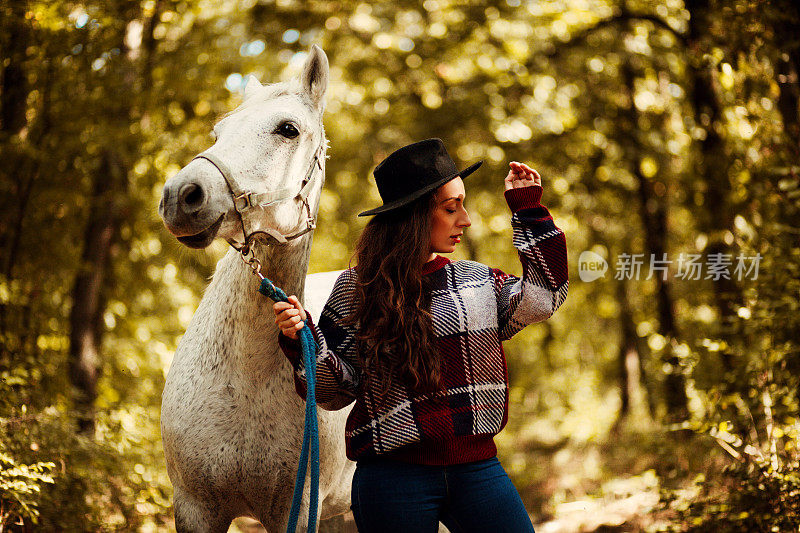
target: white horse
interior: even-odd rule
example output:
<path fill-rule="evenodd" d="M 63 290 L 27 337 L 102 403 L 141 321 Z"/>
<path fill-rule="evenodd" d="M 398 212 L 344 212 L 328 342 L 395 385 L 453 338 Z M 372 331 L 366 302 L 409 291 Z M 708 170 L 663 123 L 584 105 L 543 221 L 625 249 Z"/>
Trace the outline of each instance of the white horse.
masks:
<path fill-rule="evenodd" d="M 232 248 L 218 263 L 215 273 L 174 356 L 163 392 L 161 428 L 168 472 L 174 487 L 175 524 L 178 531 L 226 531 L 234 517 L 248 516 L 258 520 L 272 533 L 286 530 L 303 434 L 305 403 L 295 392 L 291 366 L 277 345 L 278 328 L 274 322 L 273 302 L 256 291 L 259 280 Z M 325 137 L 322 120 L 328 77 L 328 59 L 320 48 L 313 45 L 299 79 L 262 86 L 253 76 L 248 80 L 242 105 L 215 125 L 216 143 L 165 183 L 159 210 L 166 226 L 185 246 L 205 248 L 218 236 L 241 244 L 249 234 L 264 233 L 273 243 L 256 241 L 249 256 L 260 262 L 264 274 L 289 295 L 296 294 L 317 320 L 339 271 L 306 277 L 315 218 L 324 181 Z M 318 409 L 320 452 L 319 520 L 349 512 L 350 492 L 355 463 L 345 458 L 344 429 L 350 407 L 335 412 Z M 308 517 L 310 480 L 308 475 L 298 525 L 304 532 Z"/>

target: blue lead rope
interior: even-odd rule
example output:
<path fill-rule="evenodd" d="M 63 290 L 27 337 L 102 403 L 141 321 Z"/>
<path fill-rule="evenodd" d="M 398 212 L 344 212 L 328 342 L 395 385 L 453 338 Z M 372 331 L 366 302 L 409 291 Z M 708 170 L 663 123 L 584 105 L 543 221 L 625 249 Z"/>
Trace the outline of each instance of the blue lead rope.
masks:
<path fill-rule="evenodd" d="M 303 493 L 306 472 L 309 464 L 309 447 L 310 449 L 310 467 L 311 471 L 310 500 L 307 531 L 312 532 L 316 531 L 316 521 L 318 505 L 319 479 L 319 442 L 315 394 L 316 376 L 316 356 L 317 346 L 309 327 L 305 326 L 299 331 L 306 374 L 307 391 L 304 435 L 297 473 L 293 498 L 289 521 L 287 527 L 287 533 L 295 533 L 297 525 Z M 284 291 L 276 287 L 268 278 L 263 278 L 257 291 L 277 302 L 285 302 L 289 300 Z"/>

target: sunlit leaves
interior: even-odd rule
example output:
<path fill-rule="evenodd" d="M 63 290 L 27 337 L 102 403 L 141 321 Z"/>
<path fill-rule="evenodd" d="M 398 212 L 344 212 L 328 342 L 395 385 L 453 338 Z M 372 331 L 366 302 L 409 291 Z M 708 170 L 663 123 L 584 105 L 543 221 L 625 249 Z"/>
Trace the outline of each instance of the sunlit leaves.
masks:
<path fill-rule="evenodd" d="M 533 497 L 569 501 L 565 487 L 580 489 L 581 477 L 568 468 L 582 457 L 566 444 L 545 461 L 527 447 L 602 440 L 620 407 L 619 360 L 623 303 L 629 307 L 648 396 L 657 408 L 665 399 L 659 387 L 665 371 L 656 355 L 671 348 L 690 377 L 688 389 L 692 414 L 716 428 L 713 434 L 744 457 L 768 456 L 762 389 L 770 384 L 775 451 L 797 451 L 797 345 L 800 256 L 795 208 L 800 202 L 796 156 L 786 149 L 776 63 L 784 43 L 773 37 L 786 13 L 767 2 L 722 2 L 703 28 L 704 50 L 684 46 L 689 14 L 682 2 L 638 2 L 623 14 L 618 3 L 580 1 L 423 2 L 171 1 L 138 2 L 30 2 L 26 17 L 36 36 L 25 52 L 27 129 L 1 146 L 8 169 L 2 181 L 3 270 L 8 263 L 14 227 L 21 228 L 12 279 L 0 278 L 5 353 L 15 355 L 12 363 L 3 360 L 2 417 L 50 413 L 30 421 L 14 442 L 13 461 L 30 466 L 57 459 L 65 463 L 51 483 L 37 482 L 51 503 L 42 519 L 65 520 L 88 511 L 95 523 L 122 525 L 126 519 L 156 527 L 169 514 L 169 485 L 160 455 L 157 423 L 160 389 L 175 346 L 190 320 L 225 242 L 199 253 L 180 247 L 155 214 L 162 183 L 213 141 L 208 135 L 216 119 L 240 103 L 242 82 L 252 73 L 266 84 L 295 75 L 311 42 L 323 46 L 332 66 L 325 125 L 331 148 L 310 271 L 344 269 L 364 221 L 354 215 L 381 202 L 370 171 L 397 146 L 428 137 L 441 137 L 460 167 L 482 158 L 486 164 L 465 182 L 473 224 L 454 259 L 469 257 L 519 275 L 520 263 L 512 247 L 502 184 L 509 160 L 525 161 L 543 174 L 544 201 L 567 236 L 573 280 L 575 259 L 582 250 L 595 250 L 605 257 L 646 247 L 638 198 L 640 173 L 667 207 L 668 252 L 698 252 L 718 238 L 764 256 L 760 279 L 743 290 L 747 299 L 733 309 L 734 323 L 723 323 L 713 289 L 701 281 L 673 281 L 677 339 L 664 335 L 655 312 L 656 285 L 643 279 L 631 283 L 624 299 L 607 280 L 572 284 L 567 304 L 548 322 L 528 328 L 505 346 L 513 385 L 508 427 L 497 441 L 515 479 L 539 486 L 560 485 L 562 492 Z M 78 271 L 91 179 L 107 149 L 119 151 L 128 171 L 128 194 L 119 200 L 125 217 L 110 263 L 112 281 L 100 319 L 106 331 L 98 405 L 98 445 L 93 448 L 71 435 L 66 362 L 70 282 Z M 702 157 L 698 145 L 716 132 L 730 161 L 731 227 L 717 233 L 698 229 L 701 217 L 718 216 L 706 177 L 691 171 Z M 693 109 L 692 68 L 708 68 L 722 108 L 715 123 L 706 109 Z M 790 467 L 772 472 L 767 488 L 796 491 Z M 106 476 L 120 490 L 119 502 L 113 504 L 99 488 Z M 35 175 L 30 199 L 17 222 L 23 183 Z M 734 349 L 737 373 L 724 373 L 718 357 Z M 87 498 L 58 490 L 78 480 L 86 483 Z M 729 515 L 750 520 L 759 512 L 731 505 Z M 753 439 L 743 405 L 750 406 L 761 439 Z M 742 473 L 743 494 L 759 495 Z M 58 513 L 70 501 L 80 512 Z M 552 482 L 550 465 L 565 474 Z M 723 385 L 739 392 L 716 396 Z M 589 465 L 580 475 L 598 475 Z"/>

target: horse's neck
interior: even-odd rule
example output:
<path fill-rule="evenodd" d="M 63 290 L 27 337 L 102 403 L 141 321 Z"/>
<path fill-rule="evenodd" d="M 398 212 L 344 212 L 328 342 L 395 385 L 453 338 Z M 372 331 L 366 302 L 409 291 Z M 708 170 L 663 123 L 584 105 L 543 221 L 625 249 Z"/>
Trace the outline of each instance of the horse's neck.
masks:
<path fill-rule="evenodd" d="M 261 281 L 241 259 L 238 252 L 231 249 L 219 263 L 207 292 L 215 301 L 215 308 L 218 338 L 211 341 L 224 348 L 218 352 L 222 360 L 216 361 L 239 379 L 262 384 L 269 380 L 290 376 L 281 365 L 281 352 L 277 345 L 278 330 L 273 309 L 274 301 L 256 291 Z M 300 242 L 289 245 L 268 247 L 261 245 L 254 246 L 254 255 L 262 265 L 261 273 L 289 296 L 295 294 L 302 303 L 310 249 L 311 233 L 300 238 Z"/>

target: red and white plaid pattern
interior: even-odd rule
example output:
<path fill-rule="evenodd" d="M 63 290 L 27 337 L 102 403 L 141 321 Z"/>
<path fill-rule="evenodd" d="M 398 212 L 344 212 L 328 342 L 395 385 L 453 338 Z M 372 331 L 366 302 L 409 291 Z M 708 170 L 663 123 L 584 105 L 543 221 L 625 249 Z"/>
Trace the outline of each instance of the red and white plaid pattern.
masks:
<path fill-rule="evenodd" d="M 377 403 L 375 390 L 362 390 L 361 368 L 355 346 L 356 326 L 344 327 L 340 321 L 354 309 L 353 288 L 356 274 L 352 268 L 340 274 L 316 326 L 309 317 L 308 323 L 318 344 L 316 397 L 321 408 L 335 411 L 356 402 L 346 422 L 345 435 L 347 456 L 352 460 L 389 454 L 396 459 L 425 464 L 453 464 L 489 458 L 497 454 L 493 438 L 506 425 L 508 412 L 508 374 L 501 341 L 508 339 L 529 324 L 546 320 L 562 305 L 568 292 L 567 250 L 564 233 L 555 225 L 547 208 L 540 204 L 542 186 L 506 190 L 505 197 L 512 212 L 513 244 L 518 250 L 523 272 L 522 279 L 477 262 L 465 260 L 453 262 L 441 256 L 423 266 L 423 273 L 431 278 L 433 287 L 431 308 L 437 345 L 441 352 L 443 384 L 447 392 L 444 401 L 434 402 L 428 394 L 420 395 L 411 392 L 396 378 L 384 404 Z M 279 334 L 279 344 L 293 366 L 296 391 L 302 398 L 306 396 L 305 371 L 298 342 Z"/>

